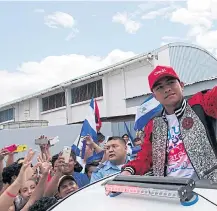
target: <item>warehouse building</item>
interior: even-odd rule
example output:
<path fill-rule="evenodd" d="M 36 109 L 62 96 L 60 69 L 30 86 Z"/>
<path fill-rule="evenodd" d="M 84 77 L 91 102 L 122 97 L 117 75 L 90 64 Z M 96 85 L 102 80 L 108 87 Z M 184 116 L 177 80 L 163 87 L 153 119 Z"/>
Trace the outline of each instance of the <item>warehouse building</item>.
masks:
<path fill-rule="evenodd" d="M 123 122 L 127 122 L 132 131 L 135 116 L 136 108 L 147 98 L 150 93 L 147 77 L 156 65 L 168 65 L 173 66 L 185 84 L 184 96 L 190 96 L 196 92 L 214 87 L 217 83 L 217 59 L 207 51 L 199 46 L 183 43 L 172 43 L 146 53 L 108 67 L 68 81 L 42 91 L 13 101 L 0 106 L 0 122 L 2 129 L 7 128 L 49 126 L 63 125 L 81 123 L 85 118 L 90 100 L 93 96 L 97 100 L 103 122 L 111 122 L 112 131 L 116 134 L 122 133 L 124 129 Z"/>

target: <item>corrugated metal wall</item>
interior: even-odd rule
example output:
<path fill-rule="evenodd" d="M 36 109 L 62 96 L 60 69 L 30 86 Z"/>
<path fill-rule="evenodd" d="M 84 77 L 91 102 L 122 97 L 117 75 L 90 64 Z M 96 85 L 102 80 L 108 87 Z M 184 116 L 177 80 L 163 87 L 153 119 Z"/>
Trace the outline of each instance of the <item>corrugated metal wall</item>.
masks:
<path fill-rule="evenodd" d="M 202 49 L 197 46 L 191 45 L 193 46 L 187 45 L 171 45 L 173 44 L 169 45 L 170 62 L 171 64 L 177 72 L 181 79 L 184 83 L 191 83 L 205 80 L 206 79 L 217 76 L 217 60 L 210 54 L 206 51 Z"/>
<path fill-rule="evenodd" d="M 124 122 L 112 122 L 111 125 L 111 129 L 114 136 L 121 136 L 127 133 L 127 132 L 125 128 Z M 125 121 L 127 125 L 128 129 L 129 127 L 130 132 L 133 137 L 134 139 L 135 137 L 136 132 L 134 130 L 134 121 Z"/>

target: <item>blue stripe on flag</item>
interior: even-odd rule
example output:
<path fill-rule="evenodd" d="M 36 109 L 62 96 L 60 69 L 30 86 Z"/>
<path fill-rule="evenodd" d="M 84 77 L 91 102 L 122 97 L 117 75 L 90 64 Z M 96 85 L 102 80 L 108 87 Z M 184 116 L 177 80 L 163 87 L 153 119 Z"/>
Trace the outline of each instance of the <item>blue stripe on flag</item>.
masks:
<path fill-rule="evenodd" d="M 94 141 L 97 141 L 97 134 L 96 129 L 92 128 L 89 123 L 87 119 L 85 119 L 82 127 L 81 133 L 81 137 L 83 137 L 89 135 L 91 136 Z"/>
<path fill-rule="evenodd" d="M 76 156 L 80 156 L 80 150 L 74 143 L 71 148 L 74 152 L 75 152 Z"/>
<path fill-rule="evenodd" d="M 94 99 L 92 98 L 89 106 L 93 109 L 94 112 Z"/>
<path fill-rule="evenodd" d="M 84 159 L 86 148 L 86 141 L 84 139 L 83 142 L 81 154 L 81 158 Z"/>

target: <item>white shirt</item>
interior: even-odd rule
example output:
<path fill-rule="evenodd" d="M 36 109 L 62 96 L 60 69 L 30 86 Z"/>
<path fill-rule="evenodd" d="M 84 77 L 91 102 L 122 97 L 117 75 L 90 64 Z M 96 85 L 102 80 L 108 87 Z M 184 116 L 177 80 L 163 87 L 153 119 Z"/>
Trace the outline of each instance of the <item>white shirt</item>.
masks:
<path fill-rule="evenodd" d="M 168 121 L 168 133 L 167 154 L 167 161 L 168 159 L 167 168 L 167 176 L 180 177 L 187 178 L 191 178 L 194 173 L 194 170 L 185 150 L 184 144 L 181 137 L 179 122 L 175 114 L 171 114 L 173 115 L 166 115 L 166 117 Z"/>

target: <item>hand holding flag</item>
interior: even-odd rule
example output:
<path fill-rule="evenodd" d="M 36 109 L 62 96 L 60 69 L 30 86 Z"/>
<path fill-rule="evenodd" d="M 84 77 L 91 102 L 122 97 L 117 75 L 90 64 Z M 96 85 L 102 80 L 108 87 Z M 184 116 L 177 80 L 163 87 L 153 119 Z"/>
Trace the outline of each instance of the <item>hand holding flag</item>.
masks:
<path fill-rule="evenodd" d="M 89 106 L 88 110 L 88 114 L 85 120 L 84 121 L 81 131 L 80 137 L 83 137 L 90 136 L 94 142 L 97 142 L 97 131 L 100 130 L 102 124 L 100 119 L 98 106 L 97 105 L 96 100 L 95 102 L 93 98 L 92 99 Z M 82 150 L 82 156 L 81 154 L 82 160 L 84 157 L 86 148 L 86 144 L 87 144 L 85 139 L 84 138 Z"/>

